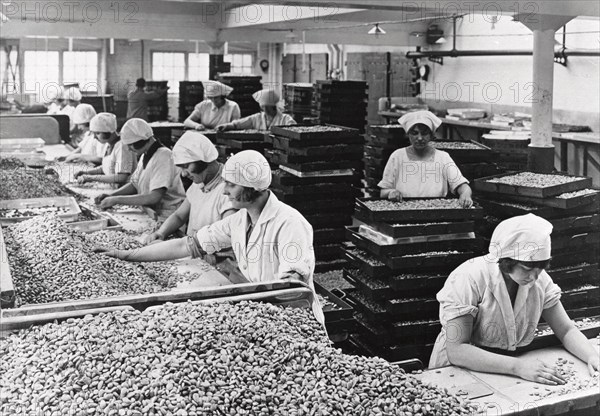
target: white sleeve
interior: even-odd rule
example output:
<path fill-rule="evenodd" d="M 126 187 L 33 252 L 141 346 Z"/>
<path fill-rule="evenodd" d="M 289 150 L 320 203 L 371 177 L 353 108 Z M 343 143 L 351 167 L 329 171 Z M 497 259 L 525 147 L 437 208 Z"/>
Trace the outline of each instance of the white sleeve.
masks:
<path fill-rule="evenodd" d="M 401 149 L 394 151 L 390 157 L 385 167 L 383 174 L 382 180 L 378 184 L 379 187 L 383 189 L 397 189 L 396 186 L 399 174 L 398 169 L 398 165 L 400 161 L 400 153 Z"/>
<path fill-rule="evenodd" d="M 237 220 L 236 215 L 238 214 L 234 214 L 210 225 L 203 227 L 196 232 L 195 238 L 198 244 L 206 253 L 211 254 L 232 246 L 231 239 L 231 224 L 233 220 Z"/>
<path fill-rule="evenodd" d="M 451 273 L 445 283 L 443 288 L 437 293 L 436 297 L 440 305 L 440 322 L 444 325 L 451 320 L 461 316 L 470 315 L 475 318 L 478 312 L 478 306 L 483 298 L 477 283 L 477 271 L 469 272 L 468 267 L 460 266 Z"/>
<path fill-rule="evenodd" d="M 303 281 L 307 282 L 314 271 L 315 263 L 315 257 L 313 247 L 313 232 L 312 228 L 308 222 L 294 219 L 284 223 L 278 233 L 277 249 L 279 261 L 278 278 L 282 277 L 285 273 L 295 272 L 302 276 Z"/>

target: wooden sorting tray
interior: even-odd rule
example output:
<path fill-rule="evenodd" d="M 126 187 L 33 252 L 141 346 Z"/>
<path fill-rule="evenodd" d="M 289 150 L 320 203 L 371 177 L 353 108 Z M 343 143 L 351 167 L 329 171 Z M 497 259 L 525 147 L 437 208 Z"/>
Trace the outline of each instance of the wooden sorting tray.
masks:
<path fill-rule="evenodd" d="M 600 242 L 600 232 L 591 232 L 589 233 L 581 233 L 574 235 L 565 235 L 551 236 L 552 246 L 552 250 L 560 250 L 566 248 L 572 248 L 590 245 Z"/>
<path fill-rule="evenodd" d="M 446 143 L 461 143 L 459 142 L 435 141 L 430 142 L 431 146 L 437 149 L 448 153 L 456 163 L 471 163 L 491 160 L 494 153 L 492 149 L 473 140 L 466 142 L 472 148 L 463 148 L 449 147 L 453 145 L 446 145 Z"/>
<path fill-rule="evenodd" d="M 324 141 L 318 138 L 314 139 L 310 139 L 296 140 L 281 136 L 271 134 L 265 137 L 265 142 L 271 144 L 277 149 L 289 151 L 301 151 L 301 149 L 310 148 L 323 148 L 341 145 L 362 145 L 364 142 L 363 136 L 359 135 L 345 137 L 335 140 L 328 140 Z"/>
<path fill-rule="evenodd" d="M 600 191 L 595 191 L 594 193 L 566 198 L 551 197 L 539 198 L 526 196 L 512 195 L 508 198 L 516 202 L 520 202 L 562 209 L 565 210 L 578 208 L 587 205 L 597 203 L 600 201 Z"/>
<path fill-rule="evenodd" d="M 267 157 L 275 164 L 302 164 L 321 163 L 325 162 L 332 163 L 336 163 L 342 161 L 357 161 L 362 159 L 363 155 L 362 150 L 357 152 L 341 154 L 342 153 L 325 153 L 317 155 L 313 155 L 309 156 L 288 154 L 280 150 L 267 150 Z"/>
<path fill-rule="evenodd" d="M 327 323 L 352 319 L 354 311 L 353 308 L 339 297 L 332 293 L 316 282 L 314 284 L 316 293 L 322 296 L 337 306 L 333 307 L 329 306 L 325 308 L 322 304 L 326 324 Z"/>
<path fill-rule="evenodd" d="M 281 150 L 285 150 L 289 155 L 309 157 L 314 157 L 334 155 L 341 155 L 338 157 L 342 158 L 346 155 L 362 154 L 363 150 L 363 144 L 333 144 L 335 145 L 318 146 L 314 146 L 299 148 L 292 147 L 284 148 L 278 148 Z M 278 147 L 274 144 L 277 149 Z"/>
<path fill-rule="evenodd" d="M 358 198 L 355 205 L 356 213 L 360 212 L 361 217 L 366 219 L 370 222 L 423 222 L 456 221 L 471 220 L 483 217 L 483 209 L 475 204 L 473 208 L 465 209 L 460 208 L 454 209 L 421 209 L 401 210 L 377 211 L 369 209 L 365 202 L 378 200 L 371 198 Z M 435 198 L 423 198 L 419 199 L 407 198 L 404 200 L 426 200 Z"/>
<path fill-rule="evenodd" d="M 286 172 L 282 170 L 275 170 L 272 175 L 272 184 L 278 186 L 304 186 L 324 184 L 349 184 L 358 185 L 360 182 L 360 178 L 356 175 L 333 176 L 319 177 L 299 177 Z"/>
<path fill-rule="evenodd" d="M 600 214 L 590 214 L 564 218 L 549 219 L 553 226 L 552 234 L 555 235 L 564 232 L 570 232 L 574 230 L 583 229 L 589 231 L 596 231 L 600 230 Z"/>
<path fill-rule="evenodd" d="M 240 150 L 253 150 L 262 151 L 265 147 L 265 142 L 263 141 L 233 140 L 235 139 L 217 139 L 217 143 L 228 147 L 233 149 Z"/>
<path fill-rule="evenodd" d="M 596 244 L 582 248 L 574 248 L 576 250 L 566 249 L 559 253 L 554 253 L 552 256 L 551 266 L 557 268 L 561 268 L 578 265 L 582 263 L 597 263 L 600 256 L 600 245 Z"/>
<path fill-rule="evenodd" d="M 369 134 L 387 138 L 393 138 L 398 139 L 407 138 L 406 134 L 403 128 L 400 124 L 385 124 L 381 125 L 369 125 L 367 131 L 368 129 Z"/>
<path fill-rule="evenodd" d="M 390 276 L 393 274 L 392 270 L 383 263 L 365 251 L 357 248 L 344 248 L 342 251 L 344 257 L 355 267 L 364 273 L 371 277 L 377 277 Z"/>
<path fill-rule="evenodd" d="M 405 316 L 410 317 L 413 319 L 423 319 L 430 318 L 435 319 L 439 311 L 439 304 L 435 297 L 419 297 L 421 298 L 399 299 L 389 299 L 385 302 L 387 313 L 394 317 Z"/>
<path fill-rule="evenodd" d="M 346 295 L 345 301 L 356 310 L 364 314 L 367 319 L 379 322 L 384 321 L 389 321 L 389 317 L 387 311 L 383 302 L 378 302 L 368 298 L 357 289 L 347 289 L 344 291 Z"/>
<path fill-rule="evenodd" d="M 444 285 L 447 278 L 447 274 L 425 274 L 408 273 L 404 274 L 397 274 L 390 277 L 390 287 L 395 291 L 401 292 L 422 293 L 437 293 Z"/>
<path fill-rule="evenodd" d="M 217 132 L 216 135 L 217 143 L 221 140 L 249 141 L 258 142 L 264 141 L 265 135 L 269 135 L 269 131 L 245 130 L 236 130 L 238 131 Z"/>
<path fill-rule="evenodd" d="M 563 292 L 561 296 L 561 302 L 566 310 L 579 308 L 596 306 L 600 306 L 600 287 L 590 289 L 586 289 L 577 291 Z"/>
<path fill-rule="evenodd" d="M 503 194 L 513 196 L 527 196 L 537 198 L 546 198 L 556 196 L 564 193 L 582 190 L 592 186 L 592 178 L 561 174 L 556 176 L 578 178 L 574 181 L 557 185 L 542 187 L 521 186 L 498 183 L 487 182 L 491 179 L 507 177 L 515 175 L 515 173 L 506 173 L 498 175 L 475 179 L 473 186 L 476 191 L 497 194 Z"/>
<path fill-rule="evenodd" d="M 81 212 L 80 208 L 76 201 L 73 197 L 48 197 L 46 198 L 18 199 L 0 201 L 0 209 L 16 209 L 23 210 L 35 208 L 52 207 L 58 207 L 67 209 L 67 212 L 56 215 L 66 221 L 75 220 Z M 5 218 L 0 218 L 0 225 L 6 225 L 27 220 L 35 217 L 33 216 L 21 216 L 23 217 Z"/>
<path fill-rule="evenodd" d="M 359 227 L 350 227 L 347 228 L 347 237 L 358 247 L 368 251 L 373 254 L 380 257 L 393 256 L 399 256 L 418 253 L 434 251 L 442 251 L 466 249 L 470 249 L 477 250 L 481 245 L 481 241 L 473 236 L 462 236 L 454 240 L 443 240 L 396 244 L 380 244 L 359 233 Z"/>
<path fill-rule="evenodd" d="M 282 158 L 276 155 L 271 158 L 271 163 L 281 165 L 293 170 L 300 172 L 325 171 L 348 169 L 362 169 L 362 160 L 350 160 L 322 161 L 302 163 L 295 163 L 287 162 Z"/>
<path fill-rule="evenodd" d="M 571 286 L 575 285 L 592 284 L 600 285 L 600 278 L 599 263 L 594 263 L 592 264 L 581 264 L 558 269 L 551 269 L 546 271 L 551 277 L 554 282 L 560 285 L 567 284 Z"/>
<path fill-rule="evenodd" d="M 596 202 L 567 210 L 547 206 L 535 205 L 530 202 L 518 202 L 500 201 L 488 199 L 477 198 L 477 202 L 488 211 L 493 212 L 495 217 L 505 218 L 532 213 L 547 219 L 552 222 L 555 219 L 559 219 L 568 216 L 597 214 L 600 204 Z"/>
<path fill-rule="evenodd" d="M 356 129 L 328 124 L 324 124 L 320 125 L 303 126 L 305 127 L 333 127 L 341 130 L 330 131 L 332 130 L 317 131 L 303 132 L 295 130 L 294 128 L 299 126 L 274 126 L 270 129 L 273 134 L 289 138 L 289 139 L 301 141 L 304 140 L 320 140 L 322 141 L 342 139 L 348 137 L 355 137 L 359 135 L 359 131 Z"/>
<path fill-rule="evenodd" d="M 374 299 L 383 300 L 397 296 L 387 281 L 376 277 L 368 276 L 356 269 L 344 269 L 343 274 L 344 279 L 354 286 L 356 288 L 370 297 Z"/>
<path fill-rule="evenodd" d="M 399 238 L 425 236 L 475 232 L 475 225 L 474 221 L 462 221 L 460 222 L 433 222 L 420 224 L 402 223 L 394 223 L 378 222 L 371 224 L 375 229 L 393 238 Z M 357 219 L 361 220 L 361 216 L 357 216 Z"/>
<path fill-rule="evenodd" d="M 392 270 L 404 270 L 416 268 L 438 269 L 451 270 L 457 267 L 464 262 L 477 256 L 473 251 L 459 252 L 455 253 L 447 253 L 423 256 L 414 256 L 392 257 L 386 258 L 385 264 Z"/>
<path fill-rule="evenodd" d="M 523 351 L 529 351 L 553 346 L 557 346 L 562 345 L 559 339 L 553 334 L 541 335 L 536 335 L 531 344 L 524 347 L 522 347 Z M 596 319 L 596 324 L 587 328 L 579 329 L 588 339 L 596 337 L 600 332 L 600 316 L 591 316 L 588 318 L 592 318 Z M 545 329 L 549 328 L 549 325 L 545 323 L 538 324 L 538 329 Z"/>
<path fill-rule="evenodd" d="M 112 216 L 106 212 L 99 213 L 87 208 L 83 206 L 80 206 L 82 212 L 88 216 L 94 218 L 86 221 L 66 222 L 66 226 L 82 232 L 86 232 L 88 233 L 103 230 L 108 230 L 119 231 L 123 229 L 122 225 Z"/>

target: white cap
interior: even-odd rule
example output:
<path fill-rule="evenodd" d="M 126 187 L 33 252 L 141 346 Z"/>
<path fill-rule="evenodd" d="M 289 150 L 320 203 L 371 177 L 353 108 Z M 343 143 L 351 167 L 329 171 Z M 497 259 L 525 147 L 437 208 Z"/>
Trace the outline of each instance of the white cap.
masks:
<path fill-rule="evenodd" d="M 404 129 L 406 133 L 416 124 L 423 124 L 429 127 L 433 133 L 436 131 L 442 123 L 440 119 L 431 112 L 426 110 L 410 112 L 398 119 L 399 124 L 401 124 Z"/>
<path fill-rule="evenodd" d="M 208 163 L 215 161 L 218 157 L 218 151 L 211 141 L 205 136 L 199 132 L 191 131 L 186 131 L 178 140 L 172 149 L 174 162 L 176 165 L 185 164 L 197 161 L 202 161 Z"/>
<path fill-rule="evenodd" d="M 63 95 L 63 99 L 80 102 L 82 98 L 82 95 L 79 89 L 72 87 L 74 88 L 69 88 L 64 91 Z"/>
<path fill-rule="evenodd" d="M 115 114 L 105 112 L 101 112 L 92 118 L 90 122 L 90 131 L 95 132 L 114 133 L 117 129 L 117 118 Z"/>
<path fill-rule="evenodd" d="M 212 98 L 220 96 L 228 96 L 233 90 L 233 88 L 220 82 L 211 80 L 209 81 L 202 81 L 205 96 L 208 98 Z"/>
<path fill-rule="evenodd" d="M 222 176 L 225 180 L 234 184 L 255 189 L 259 191 L 266 190 L 270 186 L 272 178 L 271 170 L 268 162 L 262 154 L 254 150 L 245 150 L 234 155 L 226 162 L 222 172 Z"/>
<path fill-rule="evenodd" d="M 275 106 L 280 102 L 280 98 L 276 91 L 268 89 L 263 89 L 252 94 L 252 97 L 262 106 Z"/>
<path fill-rule="evenodd" d="M 96 112 L 94 108 L 89 104 L 82 103 L 76 106 L 72 116 L 73 124 L 80 124 L 89 123 L 94 116 L 96 116 Z"/>
<path fill-rule="evenodd" d="M 153 136 L 153 131 L 149 124 L 145 120 L 137 118 L 132 118 L 126 122 L 123 126 L 121 130 L 121 140 L 125 145 L 129 145 L 142 140 L 147 140 Z"/>
<path fill-rule="evenodd" d="M 489 248 L 489 252 L 493 259 L 508 258 L 521 261 L 543 261 L 551 259 L 551 240 L 550 235 L 553 228 L 552 224 L 546 220 L 533 214 L 525 214 L 527 215 L 518 216 L 502 221 L 495 229 L 492 235 Z"/>
<path fill-rule="evenodd" d="M 43 100 L 44 104 L 49 104 L 56 100 L 57 99 L 62 98 L 64 91 L 63 87 L 60 86 L 56 84 L 52 85 L 48 86 L 50 87 L 44 89 Z"/>

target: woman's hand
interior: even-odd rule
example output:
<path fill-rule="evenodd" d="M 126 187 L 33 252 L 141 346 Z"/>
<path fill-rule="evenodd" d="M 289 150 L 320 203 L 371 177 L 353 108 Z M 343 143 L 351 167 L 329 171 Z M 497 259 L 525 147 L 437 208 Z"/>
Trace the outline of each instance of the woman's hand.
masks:
<path fill-rule="evenodd" d="M 205 129 L 204 125 L 203 125 L 199 123 L 199 124 L 195 126 L 194 130 L 199 131 L 205 130 Z"/>
<path fill-rule="evenodd" d="M 77 154 L 72 154 L 68 155 L 65 159 L 65 162 L 69 163 L 72 162 L 80 162 L 84 161 L 80 153 L 75 153 Z"/>
<path fill-rule="evenodd" d="M 145 237 L 144 240 L 144 244 L 147 245 L 154 244 L 164 240 L 164 238 L 161 234 L 157 232 L 153 232 Z"/>
<path fill-rule="evenodd" d="M 83 174 L 82 175 L 76 176 L 78 185 L 79 184 L 84 184 L 88 182 L 91 182 L 90 177 L 90 176 Z M 80 173 L 82 172 L 77 172 Z"/>
<path fill-rule="evenodd" d="M 387 197 L 389 200 L 401 202 L 402 200 L 402 195 L 400 191 L 396 190 L 392 190 L 388 195 Z"/>
<path fill-rule="evenodd" d="M 467 193 L 464 193 L 459 196 L 459 204 L 464 208 L 471 208 L 473 205 L 473 201 L 470 194 L 469 196 Z"/>
<path fill-rule="evenodd" d="M 115 197 L 106 196 L 100 203 L 100 208 L 105 210 L 110 208 L 117 204 L 117 198 Z"/>
<path fill-rule="evenodd" d="M 232 128 L 231 124 L 223 124 L 216 126 L 215 130 L 218 132 L 224 132 L 232 129 Z"/>
<path fill-rule="evenodd" d="M 110 249 L 103 247 L 101 247 L 97 246 L 92 248 L 92 251 L 96 253 L 105 255 L 109 257 L 117 258 L 122 260 L 126 260 L 129 256 L 131 251 L 127 250 L 122 250 Z"/>
<path fill-rule="evenodd" d="M 107 194 L 101 194 L 94 198 L 94 201 L 96 205 L 100 205 L 103 200 L 110 196 Z"/>
<path fill-rule="evenodd" d="M 587 364 L 590 375 L 591 376 L 592 376 L 599 371 L 600 371 L 600 356 L 597 354 L 592 356 L 588 359 Z"/>
<path fill-rule="evenodd" d="M 567 382 L 557 373 L 556 368 L 546 364 L 538 359 L 524 357 L 519 359 L 516 371 L 517 375 L 521 378 L 543 384 L 556 385 L 561 385 Z"/>

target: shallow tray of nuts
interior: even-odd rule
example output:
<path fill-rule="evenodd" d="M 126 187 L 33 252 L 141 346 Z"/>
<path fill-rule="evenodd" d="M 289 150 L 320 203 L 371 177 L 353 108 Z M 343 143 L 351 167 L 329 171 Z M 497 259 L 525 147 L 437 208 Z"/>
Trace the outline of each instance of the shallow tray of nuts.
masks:
<path fill-rule="evenodd" d="M 418 411 L 425 415 L 465 415 L 474 413 L 474 406 L 441 388 L 424 384 L 398 367 L 381 359 L 346 355 L 329 346 L 326 334 L 307 309 L 283 308 L 264 303 L 242 302 L 236 304 L 214 303 L 209 305 L 177 304 L 143 312 L 123 311 L 94 315 L 35 327 L 10 335 L 0 343 L 0 389 L 0 410 L 2 414 L 65 414 L 75 409 L 82 414 L 125 415 L 281 415 L 370 415 L 375 414 L 404 415 Z"/>
<path fill-rule="evenodd" d="M 565 193 L 577 191 L 591 187 L 592 183 L 592 179 L 587 177 L 570 176 L 561 174 L 545 174 L 530 172 L 521 172 L 514 174 L 505 174 L 476 179 L 474 183 L 475 190 L 492 193 L 527 196 L 538 198 L 545 198 L 559 195 Z"/>

